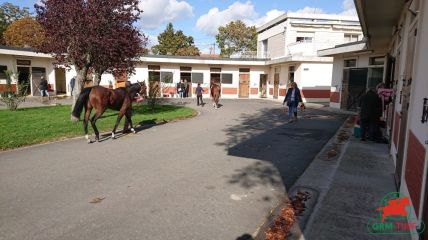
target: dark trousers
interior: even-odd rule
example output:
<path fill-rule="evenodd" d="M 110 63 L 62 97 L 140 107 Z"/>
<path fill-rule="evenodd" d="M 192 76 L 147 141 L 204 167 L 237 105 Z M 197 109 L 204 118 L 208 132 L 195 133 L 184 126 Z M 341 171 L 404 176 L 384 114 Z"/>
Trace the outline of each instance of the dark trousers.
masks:
<path fill-rule="evenodd" d="M 197 95 L 197 103 L 198 107 L 201 103 L 202 106 L 203 102 L 202 99 L 202 95 Z"/>
<path fill-rule="evenodd" d="M 368 133 L 368 137 L 370 141 L 371 140 L 375 141 L 379 139 L 379 125 L 377 120 L 365 119 L 361 119 L 360 127 L 361 129 L 361 139 L 365 140 Z"/>

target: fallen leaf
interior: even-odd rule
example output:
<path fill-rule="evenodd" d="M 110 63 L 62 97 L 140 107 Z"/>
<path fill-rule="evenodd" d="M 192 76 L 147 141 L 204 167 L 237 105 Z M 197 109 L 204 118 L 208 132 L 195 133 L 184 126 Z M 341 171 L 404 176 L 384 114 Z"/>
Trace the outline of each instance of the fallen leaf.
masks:
<path fill-rule="evenodd" d="M 93 199 L 88 203 L 94 203 L 92 204 L 100 203 L 106 198 L 104 197 L 97 197 Z"/>

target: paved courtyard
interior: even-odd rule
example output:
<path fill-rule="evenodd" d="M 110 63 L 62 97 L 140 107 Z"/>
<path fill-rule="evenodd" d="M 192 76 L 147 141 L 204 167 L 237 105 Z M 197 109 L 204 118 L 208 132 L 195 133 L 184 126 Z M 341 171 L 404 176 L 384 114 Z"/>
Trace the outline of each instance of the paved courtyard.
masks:
<path fill-rule="evenodd" d="M 252 234 L 263 221 L 269 212 L 285 194 L 343 122 L 346 116 L 310 108 L 298 123 L 287 124 L 284 111 L 279 103 L 262 100 L 222 100 L 224 106 L 215 111 L 209 104 L 200 109 L 200 115 L 191 119 L 142 129 L 135 135 L 128 135 L 115 140 L 108 139 L 100 143 L 88 144 L 82 138 L 31 147 L 0 153 L 0 239 L 104 239 L 235 239 L 245 234 Z M 175 104 L 186 105 L 190 102 L 174 101 Z"/>

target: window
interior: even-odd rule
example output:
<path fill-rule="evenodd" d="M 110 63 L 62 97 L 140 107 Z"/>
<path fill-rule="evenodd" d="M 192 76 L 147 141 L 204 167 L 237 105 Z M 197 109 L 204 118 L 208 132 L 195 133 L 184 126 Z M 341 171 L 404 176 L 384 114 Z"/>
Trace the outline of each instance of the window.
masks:
<path fill-rule="evenodd" d="M 203 84 L 204 81 L 204 77 L 203 73 L 192 73 L 192 82 L 194 83 L 198 83 Z"/>
<path fill-rule="evenodd" d="M 356 59 L 346 59 L 348 60 L 344 60 L 344 66 L 345 68 L 352 67 L 356 67 Z"/>
<path fill-rule="evenodd" d="M 221 73 L 221 83 L 224 84 L 232 84 L 233 82 L 233 75 L 231 74 L 227 74 L 223 73 L 222 75 Z"/>
<path fill-rule="evenodd" d="M 369 88 L 373 88 L 377 86 L 379 83 L 383 82 L 383 77 L 384 69 L 382 68 L 369 68 L 368 77 L 367 87 Z"/>
<path fill-rule="evenodd" d="M 250 68 L 239 68 L 239 72 L 244 73 L 249 73 L 250 72 Z"/>
<path fill-rule="evenodd" d="M 344 42 L 347 43 L 351 42 L 355 42 L 359 40 L 359 35 L 357 34 L 345 34 L 344 37 Z"/>
<path fill-rule="evenodd" d="M 180 67 L 180 71 L 191 72 L 192 71 L 192 67 Z"/>
<path fill-rule="evenodd" d="M 369 65 L 384 65 L 385 61 L 385 57 L 381 56 L 383 57 L 373 57 L 369 58 Z"/>
<path fill-rule="evenodd" d="M 313 41 L 313 37 L 297 37 L 296 40 L 296 42 L 311 42 Z"/>
<path fill-rule="evenodd" d="M 33 77 L 40 77 L 42 76 L 47 77 L 45 76 L 46 72 L 46 69 L 44 68 L 37 67 L 33 67 L 32 69 L 32 73 Z"/>
<path fill-rule="evenodd" d="M 7 71 L 7 66 L 1 65 L 0 66 L 0 79 L 7 79 L 7 77 L 5 71 Z"/>
<path fill-rule="evenodd" d="M 150 71 L 154 71 L 158 70 L 159 71 L 160 70 L 160 66 L 152 65 L 148 65 L 149 72 Z"/>
<path fill-rule="evenodd" d="M 17 60 L 17 65 L 31 66 L 29 65 L 31 65 L 31 61 L 29 60 Z"/>
<path fill-rule="evenodd" d="M 221 68 L 210 68 L 211 73 L 212 72 L 216 72 L 220 73 L 221 72 Z"/>
<path fill-rule="evenodd" d="M 173 83 L 173 73 L 171 72 L 160 72 L 160 74 L 161 82 L 166 83 Z"/>
<path fill-rule="evenodd" d="M 149 81 L 151 82 L 156 81 L 160 81 L 160 72 L 149 71 Z"/>

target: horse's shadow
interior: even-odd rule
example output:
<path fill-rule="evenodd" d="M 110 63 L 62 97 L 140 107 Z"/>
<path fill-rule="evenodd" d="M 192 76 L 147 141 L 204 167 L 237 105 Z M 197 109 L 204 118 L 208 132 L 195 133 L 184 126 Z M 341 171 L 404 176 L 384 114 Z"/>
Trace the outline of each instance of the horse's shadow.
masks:
<path fill-rule="evenodd" d="M 149 119 L 151 120 L 146 120 L 139 122 L 135 127 L 134 125 L 135 134 L 139 134 L 138 133 L 156 126 L 159 126 L 167 123 L 168 122 L 164 120 L 161 122 L 156 122 L 156 119 Z M 130 129 L 126 129 L 128 130 L 124 130 L 116 132 L 114 140 L 120 139 L 121 138 L 127 136 L 132 133 Z M 103 142 L 107 140 L 112 139 L 112 135 L 111 132 L 105 132 L 107 133 L 100 134 L 100 140 L 97 142 Z M 92 143 L 94 142 L 93 140 Z"/>

